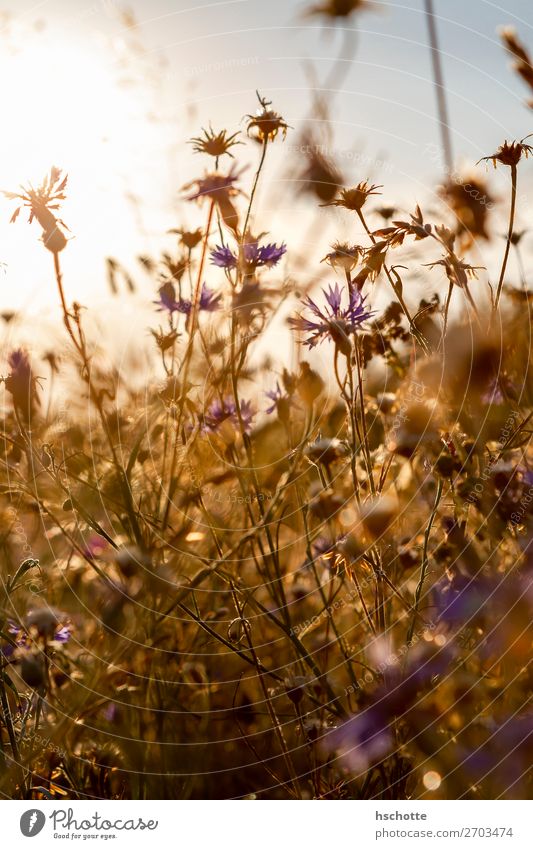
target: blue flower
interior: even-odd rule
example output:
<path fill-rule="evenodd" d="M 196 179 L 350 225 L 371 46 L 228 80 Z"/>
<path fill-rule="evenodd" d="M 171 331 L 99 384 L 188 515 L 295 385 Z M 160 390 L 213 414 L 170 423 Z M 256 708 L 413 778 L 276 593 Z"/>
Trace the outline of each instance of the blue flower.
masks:
<path fill-rule="evenodd" d="M 211 251 L 211 262 L 218 267 L 227 268 L 234 268 L 237 264 L 237 259 L 229 247 L 225 246 L 217 246 L 216 250 Z"/>
<path fill-rule="evenodd" d="M 166 310 L 170 313 L 177 312 L 182 314 L 189 315 L 192 308 L 192 304 L 191 300 L 182 298 L 176 299 L 175 291 L 172 283 L 167 283 L 159 289 L 159 300 L 155 302 L 159 307 L 159 310 Z M 221 295 L 213 292 L 204 282 L 202 286 L 198 303 L 198 307 L 199 311 L 213 312 L 219 309 L 221 305 Z"/>
<path fill-rule="evenodd" d="M 260 267 L 274 267 L 281 260 L 287 249 L 285 244 L 278 245 L 274 243 L 270 243 L 260 246 L 257 239 L 253 239 L 240 247 L 239 251 L 233 252 L 228 246 L 218 246 L 211 253 L 211 260 L 216 266 L 229 269 L 236 268 L 240 263 L 245 273 L 250 274 Z"/>
<path fill-rule="evenodd" d="M 230 398 L 226 398 L 221 401 L 217 400 L 212 403 L 205 414 L 203 421 L 203 430 L 209 432 L 216 432 L 224 422 L 229 421 L 236 427 L 240 426 L 239 416 L 237 412 L 237 408 L 234 400 Z M 245 431 L 250 431 L 254 415 L 250 401 L 241 400 L 239 405 L 240 415 Z"/>
<path fill-rule="evenodd" d="M 348 336 L 355 333 L 362 324 L 374 314 L 365 308 L 365 300 L 357 289 L 350 291 L 347 306 L 342 307 L 342 292 L 336 282 L 334 287 L 330 285 L 329 291 L 322 290 L 328 306 L 321 308 L 308 296 L 302 304 L 309 309 L 318 321 L 299 316 L 295 318 L 290 318 L 289 322 L 293 329 L 311 334 L 308 338 L 304 340 L 304 344 L 311 348 L 328 337 L 338 344 L 343 352 L 347 353 L 349 349 Z"/>
<path fill-rule="evenodd" d="M 172 314 L 173 312 L 178 311 L 178 301 L 177 301 L 174 287 L 171 282 L 166 282 L 159 290 L 159 299 L 154 302 L 158 307 L 158 311 L 162 311 L 165 310 Z"/>

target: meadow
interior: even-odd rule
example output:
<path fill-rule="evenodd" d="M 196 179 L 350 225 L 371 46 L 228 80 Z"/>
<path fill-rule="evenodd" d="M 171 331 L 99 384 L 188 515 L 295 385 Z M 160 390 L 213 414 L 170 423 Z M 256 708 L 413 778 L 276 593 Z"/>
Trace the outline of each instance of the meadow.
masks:
<path fill-rule="evenodd" d="M 408 210 L 365 172 L 348 184 L 312 128 L 295 129 L 272 95 L 260 89 L 243 101 L 240 127 L 211 127 L 207 113 L 190 142 L 197 168 L 180 191 L 180 214 L 163 255 L 142 258 L 143 271 L 151 276 L 150 366 L 133 356 L 112 367 L 102 338 L 91 332 L 90 307 L 67 298 L 63 262 L 72 235 L 61 211 L 69 193 L 68 175 L 54 164 L 37 187 L 17 173 L 5 189 L 0 210 L 31 241 L 40 238 L 57 298 L 57 329 L 46 348 L 13 345 L 2 353 L 3 426 L 0 441 L 0 793 L 8 799 L 516 799 L 531 795 L 533 531 L 533 372 L 528 258 L 516 222 L 529 206 L 520 184 L 533 149 L 527 108 L 522 139 L 506 139 L 466 172 L 448 169 L 431 208 Z M 257 188 L 270 177 L 272 151 L 287 144 L 299 150 L 297 190 L 312 218 L 348 224 L 359 241 L 318 242 L 323 259 L 309 275 L 291 273 L 301 248 L 256 214 Z M 506 28 L 501 37 L 528 94 L 533 98 L 533 67 L 522 36 Z M 361 11 L 363 0 L 327 0 L 308 8 L 313 19 L 346 22 Z M 506 197 L 496 197 L 491 186 L 493 167 L 508 177 Z M 313 115 L 328 123 L 328 102 L 316 95 Z M 504 238 L 492 220 L 500 209 L 508 219 Z M 189 228 L 190 210 L 201 213 L 203 225 Z M 243 150 L 254 157 L 254 169 L 242 168 Z M 107 271 L 112 282 L 119 269 L 111 259 Z M 479 245 L 492 265 L 479 262 Z M 315 283 L 327 267 L 327 283 Z"/>

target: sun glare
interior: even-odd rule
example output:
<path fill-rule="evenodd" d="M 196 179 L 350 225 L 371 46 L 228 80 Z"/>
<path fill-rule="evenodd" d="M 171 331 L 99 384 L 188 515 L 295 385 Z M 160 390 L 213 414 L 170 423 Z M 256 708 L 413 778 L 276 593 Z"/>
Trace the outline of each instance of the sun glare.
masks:
<path fill-rule="evenodd" d="M 69 186 L 75 187 L 63 209 L 65 220 L 72 233 L 73 249 L 78 265 L 84 254 L 95 269 L 107 253 L 120 248 L 127 239 L 129 225 L 133 226 L 134 214 L 126 196 L 128 191 L 133 195 L 137 150 L 150 147 L 150 124 L 146 121 L 147 99 L 142 88 L 122 85 L 113 54 L 104 40 L 91 42 L 82 49 L 76 44 L 40 42 L 38 33 L 29 33 L 20 49 L 0 52 L 0 75 L 9 82 L 3 93 L 3 124 L 9 131 L 4 134 L 3 155 L 0 160 L 0 189 L 16 190 L 20 184 L 39 184 L 53 164 L 69 174 Z M 10 226 L 7 212 L 0 218 L 1 259 L 13 284 L 6 293 L 16 307 L 31 307 L 36 293 L 40 303 L 49 303 L 54 296 L 47 297 L 47 287 L 39 284 L 44 264 L 36 230 L 34 245 L 28 249 L 28 233 L 17 226 Z M 20 265 L 14 258 L 20 256 L 21 238 L 25 245 L 26 262 L 23 279 L 19 281 Z M 81 279 L 81 298 L 85 298 L 88 282 Z M 121 220 L 119 233 L 113 224 Z"/>

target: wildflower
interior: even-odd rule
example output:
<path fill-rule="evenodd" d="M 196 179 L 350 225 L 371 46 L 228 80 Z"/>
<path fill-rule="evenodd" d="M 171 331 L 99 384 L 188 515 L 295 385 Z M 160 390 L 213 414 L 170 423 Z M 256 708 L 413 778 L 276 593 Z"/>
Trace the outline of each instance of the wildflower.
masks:
<path fill-rule="evenodd" d="M 65 248 L 67 240 L 61 228 L 68 229 L 64 223 L 51 212 L 58 209 L 60 201 L 65 199 L 64 191 L 67 185 L 68 175 L 63 176 L 60 169 L 52 167 L 50 173 L 36 190 L 31 184 L 27 189 L 23 187 L 21 193 L 3 192 L 7 198 L 21 200 L 22 204 L 17 208 L 10 219 L 10 223 L 15 222 L 22 208 L 26 207 L 30 209 L 29 223 L 36 219 L 42 228 L 43 234 L 43 242 L 50 251 L 57 254 Z"/>
<path fill-rule="evenodd" d="M 506 139 L 495 153 L 481 158 L 478 162 L 485 161 L 492 161 L 494 168 L 496 168 L 498 163 L 515 169 L 523 155 L 527 159 L 533 152 L 533 146 L 524 143 L 527 136 L 520 141 L 515 141 L 509 144 Z"/>
<path fill-rule="evenodd" d="M 323 16 L 327 18 L 340 19 L 345 19 L 349 17 L 354 13 L 368 10 L 372 4 L 367 0 L 325 0 L 321 4 L 313 6 L 306 12 L 306 16 Z"/>
<path fill-rule="evenodd" d="M 325 338 L 331 338 L 343 353 L 350 352 L 349 335 L 354 334 L 360 325 L 368 319 L 373 313 L 365 308 L 364 299 L 358 290 L 353 290 L 349 295 L 348 305 L 341 308 L 342 294 L 337 282 L 334 287 L 330 285 L 329 292 L 323 291 L 328 307 L 319 308 L 309 296 L 303 303 L 319 321 L 305 318 L 301 316 L 289 319 L 289 324 L 296 330 L 312 334 L 303 343 L 310 348 L 314 347 Z"/>
<path fill-rule="evenodd" d="M 392 206 L 385 206 L 378 207 L 375 211 L 385 220 L 383 221 L 388 221 L 392 218 L 396 211 L 396 207 Z"/>
<path fill-rule="evenodd" d="M 253 137 L 262 144 L 265 145 L 270 141 L 274 141 L 280 130 L 283 134 L 284 139 L 289 127 L 281 116 L 271 108 L 272 102 L 265 99 L 256 91 L 260 106 L 255 115 L 248 115 L 247 134 L 250 136 L 251 131 L 253 131 Z"/>
<path fill-rule="evenodd" d="M 240 427 L 240 419 L 242 421 L 245 431 L 249 433 L 255 415 L 250 401 L 241 400 L 239 406 L 240 417 L 234 400 L 230 398 L 226 398 L 222 400 L 217 400 L 212 403 L 205 414 L 203 421 L 203 430 L 210 432 L 216 432 L 224 422 L 229 421 L 236 427 Z"/>
<path fill-rule="evenodd" d="M 199 311 L 212 312 L 219 310 L 222 296 L 217 294 L 207 286 L 204 281 L 202 286 L 198 303 L 198 307 Z M 190 314 L 192 307 L 191 301 L 183 300 L 180 303 L 180 311 L 186 314 Z"/>
<path fill-rule="evenodd" d="M 483 269 L 483 267 L 476 267 L 472 266 L 460 259 L 452 252 L 439 260 L 432 263 L 427 264 L 427 267 L 433 268 L 437 266 L 443 266 L 446 272 L 447 277 L 450 282 L 468 291 L 468 278 L 477 279 L 477 271 Z"/>
<path fill-rule="evenodd" d="M 149 331 L 152 335 L 155 341 L 157 348 L 163 353 L 173 347 L 180 334 L 175 330 L 165 333 L 160 326 L 157 331 L 153 329 Z"/>
<path fill-rule="evenodd" d="M 331 206 L 342 207 L 348 210 L 359 212 L 370 195 L 381 194 L 375 190 L 383 187 L 379 185 L 369 185 L 368 181 L 364 181 L 349 189 L 342 189 L 340 193 L 340 197 L 321 206 Z"/>
<path fill-rule="evenodd" d="M 315 372 L 305 360 L 300 363 L 300 373 L 296 381 L 296 386 L 298 394 L 302 400 L 306 405 L 311 406 L 320 395 L 324 388 L 324 381 L 316 371 Z"/>
<path fill-rule="evenodd" d="M 385 495 L 370 499 L 360 506 L 359 511 L 359 516 L 364 527 L 371 537 L 378 539 L 388 530 L 398 514 L 398 506 L 396 500 L 390 496 Z"/>
<path fill-rule="evenodd" d="M 6 388 L 12 396 L 15 409 L 19 411 L 25 420 L 29 421 L 36 405 L 40 403 L 36 392 L 37 378 L 34 377 L 30 361 L 27 352 L 22 349 L 16 349 L 8 355 L 8 363 L 11 369 L 10 373 L 4 380 Z"/>
<path fill-rule="evenodd" d="M 364 711 L 348 720 L 327 735 L 324 744 L 324 748 L 329 751 L 333 750 L 337 752 L 347 768 L 357 774 L 363 773 L 373 764 L 380 761 L 394 749 L 394 718 L 388 716 L 386 712 L 382 710 L 378 702 L 375 706 L 370 706 Z"/>
<path fill-rule="evenodd" d="M 193 231 L 189 231 L 182 228 L 177 229 L 171 229 L 168 233 L 179 235 L 181 244 L 189 251 L 192 251 L 202 240 L 203 236 L 203 232 L 200 227 Z"/>
<path fill-rule="evenodd" d="M 238 213 L 232 200 L 240 192 L 234 185 L 240 175 L 232 169 L 226 176 L 217 172 L 206 174 L 205 177 L 196 179 L 182 187 L 186 191 L 193 187 L 197 187 L 195 191 L 185 199 L 192 201 L 201 201 L 205 199 L 211 200 L 218 208 L 221 218 L 229 229 L 236 232 L 238 224 Z"/>
<path fill-rule="evenodd" d="M 289 420 L 290 416 L 290 409 L 293 402 L 291 395 L 283 392 L 278 382 L 277 381 L 276 388 L 265 393 L 267 397 L 272 403 L 266 410 L 267 415 L 269 415 L 276 411 L 280 421 L 286 424 Z"/>
<path fill-rule="evenodd" d="M 457 220 L 457 231 L 459 235 L 464 234 L 480 238 L 487 239 L 488 235 L 486 227 L 488 212 L 492 205 L 493 201 L 484 183 L 476 177 L 467 176 L 460 178 L 456 177 L 447 181 L 440 189 L 440 195 L 453 211 Z"/>
<path fill-rule="evenodd" d="M 15 621 L 10 621 L 8 627 L 8 633 L 12 634 L 18 647 L 25 648 L 29 646 L 29 637 L 33 634 L 40 638 L 59 643 L 65 643 L 70 639 L 72 630 L 71 625 L 66 614 L 52 607 L 40 607 L 29 611 L 23 620 L 23 625 L 18 625 Z"/>
<path fill-rule="evenodd" d="M 348 452 L 344 443 L 338 438 L 324 438 L 317 439 L 305 447 L 303 454 L 315 463 L 321 463 L 328 466 L 335 461 L 346 456 Z"/>
<path fill-rule="evenodd" d="M 321 262 L 326 262 L 334 269 L 340 268 L 347 272 L 352 271 L 359 259 L 366 252 L 363 247 L 356 245 L 350 245 L 347 243 L 336 242 L 332 247 L 332 251 L 323 258 Z"/>
<path fill-rule="evenodd" d="M 170 313 L 178 311 L 178 303 L 176 299 L 175 287 L 169 281 L 159 288 L 159 300 L 154 302 L 158 306 L 159 311 L 166 310 Z"/>
<path fill-rule="evenodd" d="M 217 160 L 222 156 L 226 154 L 233 159 L 233 155 L 230 151 L 230 148 L 238 144 L 242 144 L 242 142 L 236 140 L 240 132 L 236 132 L 228 137 L 227 130 L 224 129 L 218 133 L 214 132 L 210 125 L 209 130 L 202 128 L 203 136 L 193 137 L 189 143 L 193 145 L 194 152 L 203 153 L 212 156 Z"/>
<path fill-rule="evenodd" d="M 160 279 L 164 282 L 180 282 L 189 265 L 189 258 L 182 254 L 174 258 L 169 254 L 165 252 L 162 256 L 161 262 L 162 268 L 160 275 Z"/>
<path fill-rule="evenodd" d="M 192 308 L 192 303 L 190 299 L 181 298 L 176 298 L 176 294 L 174 288 L 171 283 L 165 283 L 159 290 L 159 300 L 155 302 L 159 307 L 159 310 L 166 310 L 171 314 L 175 312 L 187 315 L 190 315 Z M 200 294 L 198 302 L 198 311 L 213 312 L 220 308 L 221 295 L 213 292 L 204 281 Z"/>
<path fill-rule="evenodd" d="M 306 193 L 313 194 L 320 201 L 326 204 L 334 199 L 343 182 L 343 177 L 331 159 L 326 157 L 321 150 L 322 145 L 310 143 L 305 144 L 305 138 L 302 146 L 307 156 L 307 163 L 298 180 L 300 193 Z"/>
<path fill-rule="evenodd" d="M 211 253 L 211 260 L 214 265 L 228 269 L 241 267 L 244 274 L 251 275 L 257 268 L 264 267 L 270 268 L 276 266 L 288 249 L 284 243 L 278 246 L 274 242 L 259 246 L 259 239 L 250 238 L 239 248 L 238 252 L 234 252 L 227 246 L 217 246 Z"/>

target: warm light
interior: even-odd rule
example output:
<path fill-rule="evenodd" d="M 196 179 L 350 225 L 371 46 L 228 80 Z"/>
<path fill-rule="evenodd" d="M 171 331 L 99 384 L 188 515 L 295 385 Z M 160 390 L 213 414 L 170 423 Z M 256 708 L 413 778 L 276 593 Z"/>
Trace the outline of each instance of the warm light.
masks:
<path fill-rule="evenodd" d="M 107 255 L 130 257 L 132 237 L 138 227 L 133 198 L 145 198 L 150 188 L 145 185 L 150 171 L 151 154 L 161 131 L 148 117 L 151 98 L 148 85 L 141 81 L 130 87 L 122 85 L 116 57 L 110 45 L 96 36 L 68 41 L 58 32 L 55 38 L 47 31 L 41 33 L 30 30 L 20 33 L 16 40 L 17 48 L 0 50 L 0 75 L 6 82 L 2 95 L 2 156 L 0 160 L 0 189 L 16 191 L 20 185 L 39 184 L 54 165 L 69 175 L 67 198 L 58 214 L 70 229 L 71 241 L 63 257 L 68 297 L 88 302 L 95 293 L 107 294 L 103 264 Z M 36 302 L 54 304 L 55 292 L 48 275 L 50 258 L 39 242 L 40 228 L 27 225 L 27 215 L 23 212 L 14 226 L 8 224 L 15 205 L 0 196 L 0 261 L 6 264 L 2 305 L 12 304 L 17 308 L 35 308 Z M 141 150 L 148 160 L 145 170 L 138 168 Z M 69 265 L 76 269 L 75 283 Z"/>
<path fill-rule="evenodd" d="M 429 771 L 424 774 L 423 783 L 426 788 L 431 791 L 436 791 L 440 786 L 442 781 L 441 777 L 439 773 L 435 771 Z"/>
<path fill-rule="evenodd" d="M 187 534 L 186 538 L 185 538 L 187 542 L 196 542 L 201 541 L 204 537 L 204 533 L 200 532 L 191 532 Z"/>

